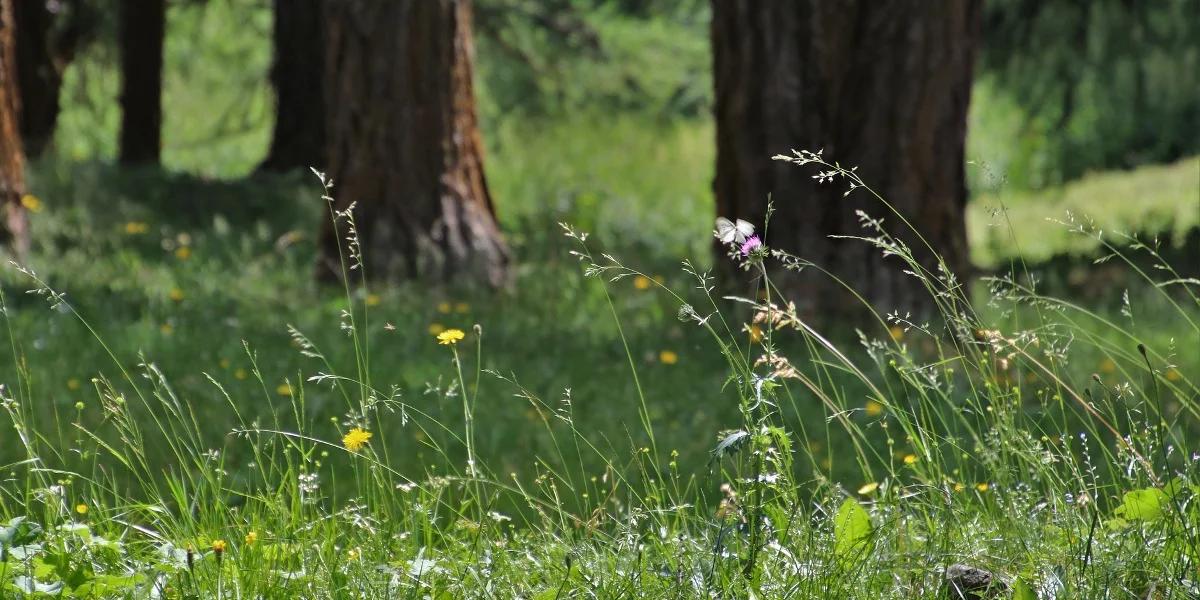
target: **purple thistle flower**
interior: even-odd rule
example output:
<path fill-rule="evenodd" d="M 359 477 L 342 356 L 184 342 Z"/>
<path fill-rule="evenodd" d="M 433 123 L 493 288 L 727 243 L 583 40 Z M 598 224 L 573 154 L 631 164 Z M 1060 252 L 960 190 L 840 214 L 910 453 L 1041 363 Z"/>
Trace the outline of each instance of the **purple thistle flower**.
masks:
<path fill-rule="evenodd" d="M 754 251 L 762 247 L 762 243 L 758 236 L 750 236 L 741 246 L 740 251 L 743 256 L 747 257 Z"/>

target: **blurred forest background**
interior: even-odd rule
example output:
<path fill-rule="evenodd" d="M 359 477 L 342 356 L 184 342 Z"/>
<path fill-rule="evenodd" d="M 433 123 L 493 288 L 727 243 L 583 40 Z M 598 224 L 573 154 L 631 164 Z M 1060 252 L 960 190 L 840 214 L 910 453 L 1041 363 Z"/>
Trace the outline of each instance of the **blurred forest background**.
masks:
<path fill-rule="evenodd" d="M 782 57 L 811 22 L 867 21 L 875 8 L 848 2 L 823 14 L 747 20 L 728 4 L 698 0 L 485 0 L 415 4 L 289 0 L 5 0 L 20 107 L 18 125 L 26 163 L 20 185 L 7 182 L 10 225 L 28 218 L 26 263 L 69 298 L 130 365 L 140 352 L 177 377 L 182 393 L 200 399 L 212 394 L 200 371 L 220 374 L 235 394 L 265 394 L 268 403 L 296 393 L 311 360 L 293 351 L 289 324 L 307 332 L 334 365 L 353 362 L 337 324 L 346 299 L 319 283 L 337 247 L 319 182 L 306 166 L 330 173 L 339 202 L 359 201 L 367 266 L 390 281 L 353 290 L 369 310 L 373 369 L 414 397 L 439 378 L 444 360 L 422 357 L 440 329 L 478 324 L 504 349 L 484 359 L 488 368 L 518 372 L 545 394 L 573 386 L 576 399 L 629 396 L 619 342 L 605 315 L 604 297 L 581 280 L 557 221 L 592 233 L 595 247 L 635 261 L 646 276 L 619 281 L 618 305 L 630 326 L 630 345 L 656 377 L 648 384 L 660 417 L 689 406 L 688 419 L 669 428 L 716 430 L 732 408 L 705 407 L 702 395 L 723 377 L 715 351 L 701 352 L 696 332 L 677 322 L 672 303 L 647 292 L 655 278 L 683 291 L 694 285 L 678 268 L 681 258 L 714 265 L 711 231 L 718 212 L 758 223 L 773 185 L 748 173 L 795 167 L 771 165 L 771 153 L 825 148 L 844 165 L 871 163 L 867 176 L 906 171 L 904 147 L 921 156 L 929 173 L 947 173 L 946 207 L 967 193 L 961 265 L 967 273 L 984 274 L 1026 265 L 1042 280 L 1117 313 L 1141 298 L 1121 276 L 1091 262 L 1105 253 L 1092 230 L 1135 233 L 1195 272 L 1200 237 L 1200 18 L 1193 0 L 988 1 L 960 18 L 961 39 L 948 41 L 956 85 L 916 95 L 918 109 L 949 93 L 966 113 L 964 148 L 953 139 L 919 135 L 925 120 L 913 119 L 915 141 L 858 145 L 878 150 L 869 160 L 810 133 L 778 151 L 753 141 L 764 132 L 795 133 L 811 110 L 777 101 L 795 87 Z M 12 270 L 2 275 L 12 324 L 50 406 L 73 404 L 109 363 L 81 325 L 22 293 L 30 281 Z M 872 79 L 898 51 L 883 38 L 864 36 L 845 46 L 845 86 Z M 417 164 L 451 146 L 460 156 L 451 186 L 428 190 L 449 181 L 387 163 Z M 498 406 L 480 413 L 498 428 L 484 445 L 496 448 L 535 443 L 504 436 L 504 423 L 533 417 Z M 753 169 L 719 174 L 719 139 L 737 139 Z M 752 209 L 714 196 L 714 185 L 736 180 L 755 190 Z M 616 440 L 633 407 L 578 404 L 600 412 Z M 1134 310 L 1141 335 L 1170 339 L 1174 331 L 1156 326 L 1153 305 Z M 905 104 L 865 84 L 852 95 L 869 108 Z M 783 214 L 779 240 L 822 223 Z M 448 114 L 410 110 L 433 97 L 456 109 Z M 442 244 L 432 272 L 411 258 Z M 413 218 L 446 230 L 405 235 Z M 426 128 L 448 118 L 467 136 Z M 746 99 L 736 93 L 759 89 L 766 97 Z M 771 68 L 739 70 L 736 60 Z M 885 197 L 893 177 L 880 175 Z M 1083 369 L 1105 368 L 1099 356 Z"/>

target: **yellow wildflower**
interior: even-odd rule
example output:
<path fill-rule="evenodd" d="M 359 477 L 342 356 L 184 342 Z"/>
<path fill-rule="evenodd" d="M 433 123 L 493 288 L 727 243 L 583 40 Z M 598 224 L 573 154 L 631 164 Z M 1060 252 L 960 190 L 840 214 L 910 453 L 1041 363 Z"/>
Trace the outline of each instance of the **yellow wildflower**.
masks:
<path fill-rule="evenodd" d="M 765 337 L 762 328 L 757 325 L 749 325 L 747 328 L 747 333 L 748 331 L 750 341 L 753 343 L 757 343 L 762 341 Z"/>
<path fill-rule="evenodd" d="M 42 203 L 39 198 L 31 194 L 26 194 L 21 197 L 20 202 L 22 206 L 32 213 L 39 213 L 42 209 Z"/>
<path fill-rule="evenodd" d="M 74 378 L 67 379 L 67 388 L 72 391 L 80 390 L 81 386 L 81 382 L 78 379 Z"/>
<path fill-rule="evenodd" d="M 461 330 L 452 328 L 441 332 L 437 336 L 438 344 L 445 345 L 453 345 L 465 338 L 465 333 Z"/>
<path fill-rule="evenodd" d="M 160 332 L 164 335 L 168 336 L 173 334 L 174 328 L 172 324 L 168 322 L 169 323 L 163 323 L 160 327 Z"/>
<path fill-rule="evenodd" d="M 248 375 L 247 370 L 241 368 L 236 369 L 234 374 L 235 378 L 239 380 L 243 380 L 247 379 Z"/>
<path fill-rule="evenodd" d="M 455 312 L 461 314 L 469 312 L 470 308 L 469 304 L 465 302 L 459 302 L 455 304 L 454 309 Z"/>
<path fill-rule="evenodd" d="M 653 280 L 660 285 L 665 284 L 665 277 L 661 275 L 653 275 Z"/>
<path fill-rule="evenodd" d="M 875 482 L 865 484 L 858 489 L 857 493 L 861 495 L 869 495 L 875 492 L 879 488 L 879 483 Z"/>
<path fill-rule="evenodd" d="M 255 531 L 251 531 L 246 534 L 244 541 L 246 545 L 253 545 L 257 540 L 257 535 Z"/>
<path fill-rule="evenodd" d="M 365 299 L 366 306 L 371 307 L 377 306 L 382 302 L 381 297 L 377 294 L 368 294 Z"/>
<path fill-rule="evenodd" d="M 356 453 L 367 444 L 373 435 L 372 433 L 361 428 L 355 427 L 345 434 L 343 438 L 343 444 L 346 449 Z"/>
<path fill-rule="evenodd" d="M 975 488 L 980 492 L 987 492 L 990 486 L 987 482 L 981 482 L 976 484 Z"/>
<path fill-rule="evenodd" d="M 451 311 L 451 303 L 443 301 L 438 304 L 437 307 L 438 312 L 444 314 L 449 314 Z"/>
<path fill-rule="evenodd" d="M 956 492 L 963 492 L 965 489 L 965 485 L 961 483 L 955 483 L 952 489 Z"/>
<path fill-rule="evenodd" d="M 1166 373 L 1166 378 L 1168 381 L 1175 382 L 1181 380 L 1182 376 L 1178 370 L 1174 368 L 1170 368 Z"/>
<path fill-rule="evenodd" d="M 292 396 L 292 389 L 289 383 L 285 382 L 278 385 L 276 389 L 277 394 L 281 396 Z"/>
<path fill-rule="evenodd" d="M 181 302 L 185 297 L 184 293 L 181 289 L 177 288 L 172 288 L 169 293 L 169 298 L 173 301 L 177 302 Z"/>
<path fill-rule="evenodd" d="M 174 255 L 180 260 L 187 260 L 191 257 L 192 251 L 189 246 L 181 246 L 174 251 Z"/>
<path fill-rule="evenodd" d="M 85 503 L 80 503 L 75 506 L 75 512 L 80 515 L 85 515 L 89 512 L 89 508 Z"/>
<path fill-rule="evenodd" d="M 903 340 L 905 331 L 900 325 L 894 325 L 889 328 L 889 333 L 893 341 L 899 342 L 899 341 Z"/>
<path fill-rule="evenodd" d="M 1110 357 L 1105 357 L 1100 361 L 1099 368 L 1100 372 L 1107 374 L 1111 374 L 1116 371 L 1117 367 L 1114 361 Z"/>
<path fill-rule="evenodd" d="M 131 221 L 124 224 L 124 232 L 128 235 L 136 235 L 145 233 L 150 229 L 147 223 L 135 221 Z"/>
<path fill-rule="evenodd" d="M 903 457 L 903 462 L 907 465 L 912 465 L 918 462 L 919 458 L 913 454 L 909 454 Z"/>
<path fill-rule="evenodd" d="M 219 361 L 219 366 L 223 369 L 228 369 L 231 365 L 231 361 L 226 358 L 221 358 Z"/>
<path fill-rule="evenodd" d="M 659 354 L 659 361 L 664 364 L 671 365 L 678 363 L 678 355 L 674 351 L 668 350 L 662 350 Z"/>
<path fill-rule="evenodd" d="M 884 410 L 884 406 L 880 402 L 873 400 L 869 400 L 865 403 L 864 410 L 867 416 L 874 417 L 881 415 Z"/>
<path fill-rule="evenodd" d="M 352 561 L 358 559 L 361 555 L 361 549 L 357 548 L 352 548 L 347 550 L 347 558 Z"/>
<path fill-rule="evenodd" d="M 227 543 L 222 539 L 217 539 L 212 541 L 211 547 L 214 552 L 219 554 L 225 552 L 227 549 Z"/>
<path fill-rule="evenodd" d="M 633 284 L 636 290 L 646 290 L 650 288 L 652 283 L 651 279 L 643 275 L 638 275 L 634 277 Z"/>
<path fill-rule="evenodd" d="M 445 326 L 439 323 L 433 322 L 428 327 L 428 332 L 432 335 L 436 336 L 440 334 L 446 330 Z"/>

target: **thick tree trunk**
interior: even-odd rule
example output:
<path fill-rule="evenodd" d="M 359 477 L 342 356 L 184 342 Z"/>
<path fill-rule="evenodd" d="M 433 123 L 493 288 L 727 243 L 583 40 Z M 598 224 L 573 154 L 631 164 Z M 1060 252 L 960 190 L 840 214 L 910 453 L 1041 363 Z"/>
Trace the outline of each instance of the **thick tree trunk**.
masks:
<path fill-rule="evenodd" d="M 324 41 L 321 8 L 321 0 L 274 0 L 274 62 L 270 77 L 276 94 L 276 119 L 270 151 L 259 169 L 279 172 L 308 167 L 325 168 L 325 135 L 323 87 L 324 59 Z"/>
<path fill-rule="evenodd" d="M 119 43 L 122 80 L 120 96 L 122 115 L 119 150 L 119 159 L 122 164 L 137 164 L 158 163 L 160 158 L 162 111 L 161 105 L 163 50 L 165 32 L 166 0 L 122 0 L 119 9 Z"/>
<path fill-rule="evenodd" d="M 64 71 L 74 57 L 76 49 L 91 25 L 84 13 L 85 8 L 79 0 L 20 0 L 13 3 L 16 44 L 16 61 L 21 99 L 20 131 L 27 157 L 39 157 L 52 140 L 60 108 L 59 95 Z"/>
<path fill-rule="evenodd" d="M 844 183 L 818 184 L 811 169 L 769 159 L 796 149 L 823 150 L 826 159 L 857 168 L 861 178 L 911 221 L 954 271 L 966 271 L 964 140 L 974 60 L 980 36 L 981 0 L 871 0 L 774 2 L 750 0 L 712 0 L 712 25 L 718 152 L 715 190 L 719 215 L 762 222 L 769 197 L 776 207 L 767 244 L 793 252 L 839 276 L 881 311 L 926 309 L 932 304 L 918 281 L 905 273 L 901 262 L 860 241 L 830 239 L 836 235 L 873 235 L 860 226 L 857 210 L 885 220 L 884 227 L 909 245 L 923 265 L 933 268 L 934 256 L 889 210 L 860 191 L 843 198 Z M 811 310 L 836 311 L 851 304 L 841 286 L 811 269 L 785 282 L 799 304 Z"/>
<path fill-rule="evenodd" d="M 354 202 L 357 234 L 369 277 L 394 279 L 418 277 L 446 279 L 463 273 L 498 286 L 505 280 L 508 257 L 484 177 L 482 145 L 476 117 L 472 77 L 471 9 L 468 0 L 344 0 L 326 3 L 326 122 L 328 173 L 335 183 L 338 210 Z M 338 271 L 339 244 L 345 250 L 346 228 L 325 227 L 321 270 L 326 274 Z"/>
<path fill-rule="evenodd" d="M 23 260 L 28 250 L 29 240 L 27 215 L 21 201 L 25 191 L 23 172 L 24 166 L 24 156 L 18 127 L 20 106 L 18 83 L 15 71 L 15 53 L 13 0 L 0 0 L 0 203 L 3 207 L 3 228 L 0 234 L 18 260 Z"/>

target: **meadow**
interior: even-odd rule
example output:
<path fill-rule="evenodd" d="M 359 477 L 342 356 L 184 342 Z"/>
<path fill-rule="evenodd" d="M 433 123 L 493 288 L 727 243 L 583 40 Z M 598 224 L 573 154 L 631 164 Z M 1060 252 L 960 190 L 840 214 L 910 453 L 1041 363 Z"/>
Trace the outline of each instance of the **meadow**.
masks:
<path fill-rule="evenodd" d="M 109 164 L 115 112 L 101 101 L 115 85 L 102 48 L 72 84 L 56 152 L 31 166 L 34 253 L 26 266 L 3 269 L 0 284 L 7 343 L 0 366 L 5 421 L 0 444 L 0 596 L 173 598 L 248 597 L 413 598 L 954 597 L 950 585 L 990 576 L 988 595 L 1017 598 L 1188 598 L 1200 594 L 1200 285 L 1186 236 L 1197 227 L 1200 161 L 1093 174 L 1061 186 L 1033 190 L 1008 188 L 997 149 L 1009 132 L 984 99 L 973 122 L 970 227 L 975 273 L 962 288 L 918 269 L 942 311 L 926 323 L 883 314 L 856 326 L 797 316 L 770 283 L 782 257 L 764 252 L 736 259 L 757 276 L 728 290 L 712 280 L 712 125 L 703 115 L 664 119 L 652 109 L 505 115 L 506 95 L 495 83 L 484 101 L 490 182 L 517 265 L 513 284 L 503 291 L 419 283 L 323 287 L 314 282 L 315 232 L 327 215 L 322 182 L 312 173 L 249 176 L 268 139 L 270 100 L 256 84 L 212 83 L 226 111 L 203 111 L 181 81 L 168 78 L 166 169 L 122 170 Z M 220 55 L 197 60 L 193 47 L 169 49 L 168 64 L 189 65 L 188 81 L 217 76 L 231 56 L 243 57 L 245 83 L 269 63 L 267 49 L 226 33 L 228 6 L 217 2 L 180 37 Z M 601 31 L 649 50 L 678 31 L 636 28 L 612 18 Z M 685 46 L 665 74 L 685 72 L 706 49 Z M 616 76 L 586 64 L 577 68 L 605 83 Z M 259 14 L 240 27 L 266 27 Z"/>

